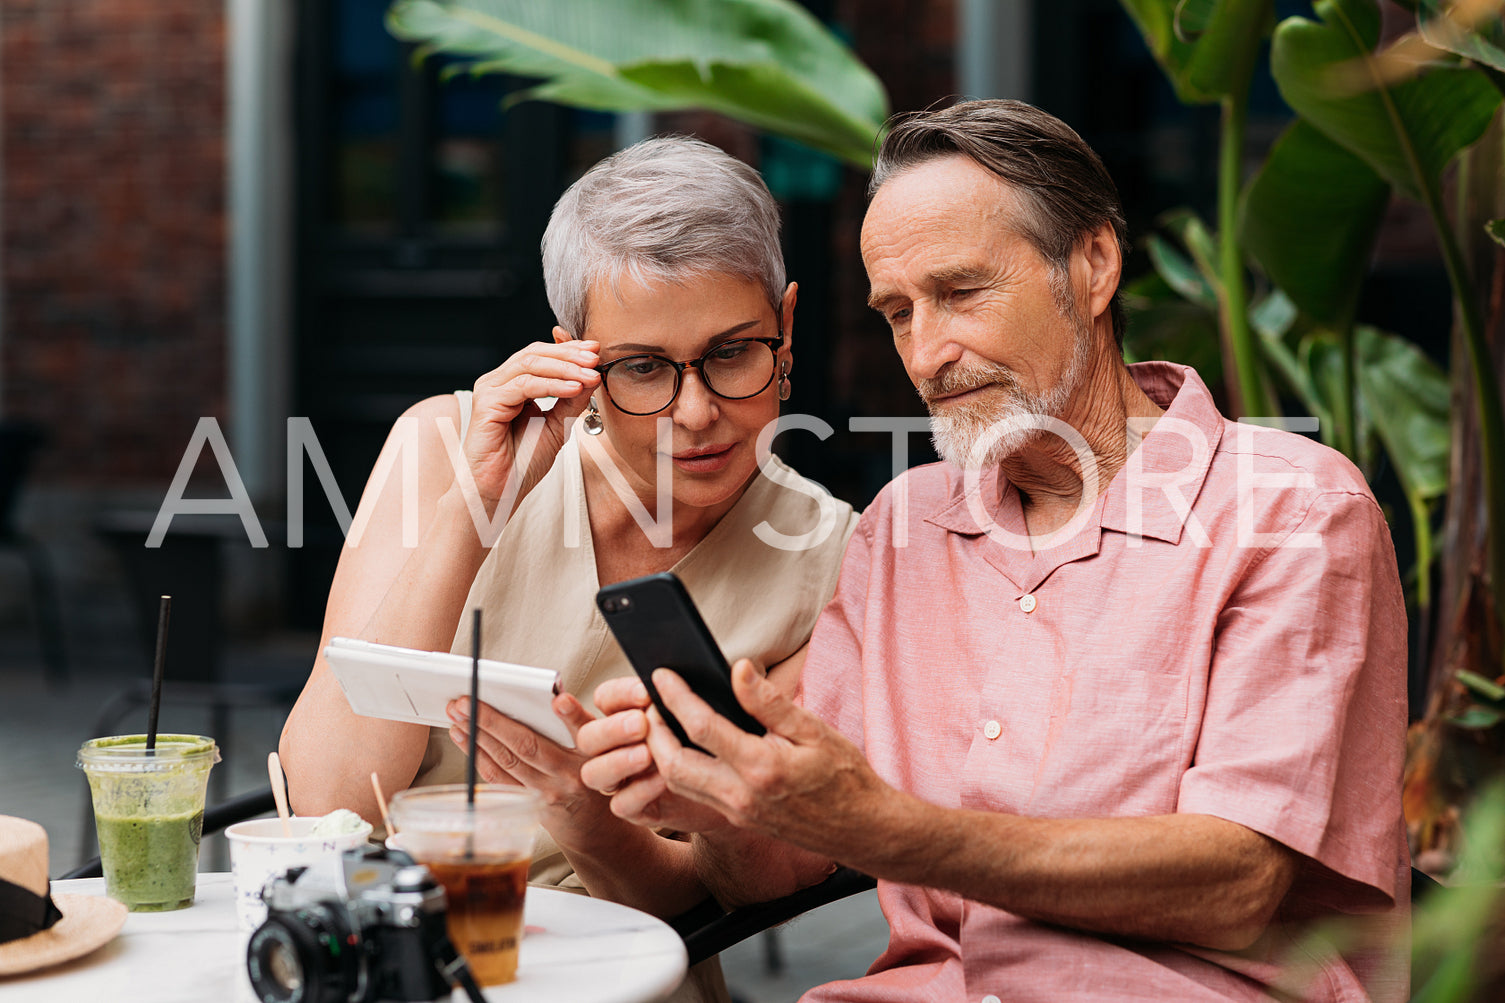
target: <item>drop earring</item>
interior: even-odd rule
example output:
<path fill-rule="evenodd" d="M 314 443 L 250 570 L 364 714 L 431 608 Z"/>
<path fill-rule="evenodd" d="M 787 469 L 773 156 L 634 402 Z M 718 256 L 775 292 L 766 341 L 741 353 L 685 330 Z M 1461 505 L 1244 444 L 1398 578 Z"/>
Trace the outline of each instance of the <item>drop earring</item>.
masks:
<path fill-rule="evenodd" d="M 593 436 L 600 435 L 605 427 L 594 400 L 591 398 L 588 408 L 582 419 L 586 433 Z"/>
<path fill-rule="evenodd" d="M 778 384 L 778 396 L 780 401 L 786 401 L 790 398 L 791 392 L 791 386 L 788 374 L 788 365 L 786 361 L 780 364 L 780 374 Z"/>

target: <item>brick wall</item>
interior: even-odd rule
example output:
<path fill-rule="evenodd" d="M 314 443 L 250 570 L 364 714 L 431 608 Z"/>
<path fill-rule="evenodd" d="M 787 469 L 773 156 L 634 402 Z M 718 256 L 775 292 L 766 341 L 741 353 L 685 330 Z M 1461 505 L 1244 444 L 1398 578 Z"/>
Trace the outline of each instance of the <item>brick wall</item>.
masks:
<path fill-rule="evenodd" d="M 23 417 L 44 424 L 52 438 L 35 476 L 44 483 L 82 487 L 163 484 L 172 475 L 198 416 L 225 414 L 225 4 L 188 0 L 0 0 L 0 121 L 3 125 L 3 161 L 0 171 L 0 274 L 3 278 L 4 326 L 0 339 L 0 397 L 6 417 Z"/>

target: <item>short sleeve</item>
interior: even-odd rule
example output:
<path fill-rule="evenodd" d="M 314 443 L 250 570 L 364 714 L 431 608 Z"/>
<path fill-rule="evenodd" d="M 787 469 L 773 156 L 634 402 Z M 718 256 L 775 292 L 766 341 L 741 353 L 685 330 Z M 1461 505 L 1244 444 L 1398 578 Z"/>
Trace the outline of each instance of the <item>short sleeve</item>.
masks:
<path fill-rule="evenodd" d="M 799 703 L 839 731 L 849 740 L 862 747 L 862 642 L 873 550 L 872 529 L 874 512 L 871 508 L 859 522 L 847 545 L 835 591 L 816 623 L 801 676 L 797 697 Z"/>
<path fill-rule="evenodd" d="M 1406 723 L 1406 616 L 1388 527 L 1373 499 L 1359 493 L 1329 492 L 1317 495 L 1293 534 L 1254 559 L 1220 614 L 1204 715 L 1193 761 L 1179 788 L 1178 812 L 1219 816 L 1267 835 L 1308 858 L 1283 909 L 1299 913 L 1318 908 L 1364 913 L 1389 908 L 1396 898 L 1397 862 L 1405 854 L 1400 795 Z"/>

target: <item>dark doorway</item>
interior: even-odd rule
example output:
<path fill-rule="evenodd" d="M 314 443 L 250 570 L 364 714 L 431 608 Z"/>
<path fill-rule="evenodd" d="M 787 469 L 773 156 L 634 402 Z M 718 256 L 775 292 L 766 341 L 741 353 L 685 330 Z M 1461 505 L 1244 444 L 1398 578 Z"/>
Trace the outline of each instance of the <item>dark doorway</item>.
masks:
<path fill-rule="evenodd" d="M 405 408 L 423 397 L 465 388 L 528 341 L 547 337 L 552 323 L 543 288 L 537 248 L 553 202 L 575 174 L 612 149 L 613 119 L 531 102 L 504 111 L 501 103 L 518 82 L 501 76 L 443 78 L 443 59 L 414 64 L 412 48 L 393 39 L 382 22 L 388 0 L 305 0 L 298 9 L 294 98 L 297 135 L 293 415 L 308 416 L 352 511 L 388 429 Z M 290 620 L 302 626 L 319 624 L 340 541 L 331 510 L 317 495 L 306 500 L 310 526 L 305 548 L 291 553 Z"/>

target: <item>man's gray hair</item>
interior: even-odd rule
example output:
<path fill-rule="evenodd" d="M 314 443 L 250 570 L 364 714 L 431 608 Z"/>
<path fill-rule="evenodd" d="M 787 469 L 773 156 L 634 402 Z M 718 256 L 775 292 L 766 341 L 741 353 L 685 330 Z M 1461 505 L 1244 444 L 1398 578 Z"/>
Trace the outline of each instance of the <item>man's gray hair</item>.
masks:
<path fill-rule="evenodd" d="M 1051 290 L 1063 310 L 1066 305 L 1067 273 L 1072 254 L 1085 235 L 1110 224 L 1124 260 L 1129 250 L 1125 218 L 1116 186 L 1096 153 L 1063 121 L 1032 105 L 1012 100 L 978 100 L 958 103 L 947 108 L 895 115 L 879 149 L 868 190 L 870 198 L 890 179 L 931 160 L 960 155 L 989 171 L 1019 194 L 1025 211 L 1017 221 L 1025 238 L 1051 266 Z M 1109 306 L 1114 336 L 1122 348 L 1126 323 L 1120 293 L 1116 291 Z"/>
<path fill-rule="evenodd" d="M 547 297 L 559 325 L 578 339 L 586 329 L 589 291 L 599 286 L 616 293 L 623 274 L 642 284 L 682 281 L 715 273 L 739 276 L 761 285 L 772 308 L 779 314 L 786 281 L 779 235 L 779 209 L 757 171 L 706 142 L 680 135 L 645 140 L 603 159 L 571 186 L 555 206 L 541 244 Z"/>

